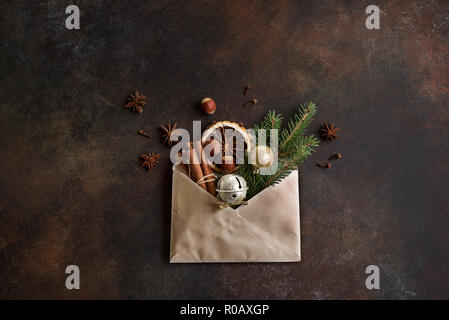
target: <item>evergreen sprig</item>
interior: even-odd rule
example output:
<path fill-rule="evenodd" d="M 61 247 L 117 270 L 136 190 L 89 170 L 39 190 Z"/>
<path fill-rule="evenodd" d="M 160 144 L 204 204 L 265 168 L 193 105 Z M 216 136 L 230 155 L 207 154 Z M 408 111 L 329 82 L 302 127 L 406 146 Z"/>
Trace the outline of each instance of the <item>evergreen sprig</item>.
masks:
<path fill-rule="evenodd" d="M 256 140 L 256 144 L 259 138 L 259 133 L 260 129 L 262 129 L 266 130 L 266 142 L 270 141 L 270 131 L 271 129 L 275 129 L 280 130 L 282 125 L 282 121 L 283 121 L 282 115 L 278 114 L 277 115 L 275 111 L 268 111 L 264 118 L 260 124 L 256 124 L 254 128 Z"/>
<path fill-rule="evenodd" d="M 254 171 L 253 167 L 245 158 L 245 163 L 241 165 L 238 174 L 242 176 L 246 181 L 248 186 L 247 199 L 251 198 L 265 188 L 276 185 L 286 177 L 307 159 L 319 144 L 318 138 L 314 135 L 304 136 L 307 127 L 311 122 L 316 112 L 317 106 L 312 102 L 302 105 L 288 123 L 287 128 L 281 129 L 283 117 L 274 111 L 269 111 L 260 124 L 255 125 L 254 129 L 257 139 L 259 136 L 259 129 L 266 129 L 266 141 L 269 141 L 269 129 L 279 129 L 280 131 L 278 143 L 279 147 L 278 162 L 278 170 L 272 175 L 260 175 Z"/>
<path fill-rule="evenodd" d="M 301 105 L 298 111 L 290 120 L 288 124 L 288 129 L 282 129 L 280 135 L 280 145 L 279 149 L 281 153 L 286 153 L 291 151 L 295 146 L 299 137 L 304 134 L 306 129 L 313 119 L 313 118 L 316 113 L 316 106 L 313 102 L 309 102 L 309 103 L 305 105 Z"/>

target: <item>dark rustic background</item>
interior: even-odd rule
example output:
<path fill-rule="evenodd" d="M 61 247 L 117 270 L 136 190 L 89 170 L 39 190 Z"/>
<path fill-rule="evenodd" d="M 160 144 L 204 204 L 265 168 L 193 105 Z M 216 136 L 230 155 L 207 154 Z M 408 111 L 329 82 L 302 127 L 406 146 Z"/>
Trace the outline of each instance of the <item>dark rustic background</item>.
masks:
<path fill-rule="evenodd" d="M 0 298 L 191 298 L 384 299 L 449 298 L 449 108 L 449 6 L 447 1 L 125 1 L 43 1 L 39 4 L 21 0 L 0 4 L 0 136 Z M 301 168 L 302 263 L 276 264 L 168 264 L 171 190 L 171 167 L 168 148 L 159 142 L 159 123 L 177 122 L 180 127 L 191 128 L 191 120 L 202 120 L 204 125 L 216 119 L 242 120 L 249 128 L 272 108 L 290 117 L 299 104 L 313 99 L 320 107 L 310 132 L 318 131 L 321 121 L 333 121 L 341 128 L 341 140 L 324 144 Z M 123 109 L 125 99 L 136 87 L 147 96 L 148 105 L 141 116 Z M 74 3 L 81 7 L 81 31 L 65 29 L 65 6 Z M 381 271 L 381 290 L 370 291 L 365 288 L 365 266 L 377 264 Z M 64 287 L 66 265 L 77 264 L 81 271 L 81 289 L 70 291 Z M 381 8 L 381 30 L 365 29 L 365 7 L 374 3 Z M 145 152 L 161 152 L 163 159 L 150 174 L 140 167 L 139 155 Z M 206 116 L 199 111 L 198 102 L 205 96 L 212 96 L 218 104 L 216 115 Z M 344 156 L 329 170 L 313 166 L 337 151 Z M 243 86 L 253 84 L 250 96 L 260 100 L 256 106 L 244 108 Z M 149 140 L 135 134 L 141 128 L 152 135 Z"/>

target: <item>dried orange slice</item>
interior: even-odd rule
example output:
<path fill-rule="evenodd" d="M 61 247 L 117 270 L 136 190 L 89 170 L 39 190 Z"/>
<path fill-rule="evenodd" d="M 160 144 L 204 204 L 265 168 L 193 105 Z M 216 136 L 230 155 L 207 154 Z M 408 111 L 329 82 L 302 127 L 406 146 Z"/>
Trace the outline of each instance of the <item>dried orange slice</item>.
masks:
<path fill-rule="evenodd" d="M 234 159 L 234 163 L 242 162 L 246 151 L 250 150 L 251 146 L 251 137 L 243 125 L 236 122 L 228 121 L 218 121 L 209 126 L 202 134 L 202 144 L 204 148 L 210 141 L 214 140 L 218 141 L 220 147 L 222 152 L 222 158 L 226 159 L 228 164 L 230 155 Z M 210 167 L 216 172 L 221 173 L 229 173 L 229 165 L 223 167 L 219 164 L 210 163 Z M 233 171 L 239 169 L 236 165 Z"/>

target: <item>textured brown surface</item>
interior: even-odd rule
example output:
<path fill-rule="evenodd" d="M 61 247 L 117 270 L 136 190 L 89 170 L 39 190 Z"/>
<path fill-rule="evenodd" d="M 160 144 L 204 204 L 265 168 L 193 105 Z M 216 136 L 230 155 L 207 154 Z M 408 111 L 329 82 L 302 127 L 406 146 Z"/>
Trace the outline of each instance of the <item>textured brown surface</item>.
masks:
<path fill-rule="evenodd" d="M 449 100 L 449 9 L 447 1 L 375 1 L 382 10 L 380 30 L 366 30 L 364 1 L 214 1 L 113 1 L 76 1 L 82 11 L 80 31 L 65 30 L 65 2 L 44 0 L 40 5 L 21 0 L 1 5 L 0 98 L 0 298 L 305 298 L 314 299 L 449 298 Z M 324 144 L 301 168 L 302 262 L 289 264 L 236 264 L 168 265 L 171 182 L 171 166 L 168 149 L 159 142 L 158 123 L 177 122 L 180 127 L 191 128 L 191 120 L 240 120 L 250 127 L 272 107 L 289 117 L 300 103 L 313 99 L 320 107 L 310 131 L 317 131 L 322 121 L 334 121 L 341 129 L 342 138 L 331 144 Z M 145 111 L 140 116 L 122 108 L 126 98 L 136 87 L 149 98 Z M 68 291 L 64 286 L 66 265 L 75 264 L 81 268 L 81 290 Z M 377 264 L 381 270 L 381 290 L 369 291 L 364 287 L 366 265 Z M 160 152 L 163 158 L 150 174 L 140 167 L 139 155 L 148 152 Z M 212 96 L 217 103 L 217 112 L 212 116 L 202 115 L 197 103 L 205 96 Z M 337 151 L 344 155 L 330 170 L 312 165 Z M 254 87 L 249 94 L 260 102 L 246 109 L 242 90 L 250 82 Z M 140 128 L 151 134 L 150 140 L 136 134 Z"/>

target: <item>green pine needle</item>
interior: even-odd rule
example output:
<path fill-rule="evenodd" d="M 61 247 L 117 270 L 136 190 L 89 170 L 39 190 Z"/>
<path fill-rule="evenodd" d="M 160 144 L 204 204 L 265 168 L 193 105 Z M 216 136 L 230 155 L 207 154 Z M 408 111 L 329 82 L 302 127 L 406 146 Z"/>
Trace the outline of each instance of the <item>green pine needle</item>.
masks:
<path fill-rule="evenodd" d="M 280 137 L 280 147 L 279 149 L 281 153 L 288 152 L 290 151 L 292 146 L 296 142 L 297 138 L 304 134 L 306 129 L 313 119 L 316 112 L 316 106 L 313 102 L 309 102 L 309 103 L 305 105 L 301 105 L 299 110 L 291 119 L 288 124 L 288 129 L 281 130 Z"/>
<path fill-rule="evenodd" d="M 259 130 L 266 129 L 266 141 L 270 141 L 269 130 L 274 129 L 280 130 L 278 145 L 279 145 L 278 164 L 278 171 L 272 175 L 260 175 L 254 172 L 253 166 L 248 163 L 247 159 L 240 166 L 238 174 L 242 176 L 246 181 L 248 186 L 247 199 L 249 199 L 267 187 L 273 186 L 279 183 L 308 158 L 315 150 L 319 144 L 318 138 L 314 135 L 304 136 L 307 127 L 312 121 L 317 109 L 316 105 L 312 101 L 307 104 L 301 105 L 298 111 L 290 120 L 286 128 L 281 129 L 283 117 L 274 111 L 269 111 L 260 124 L 254 126 L 257 139 L 259 136 Z"/>
<path fill-rule="evenodd" d="M 262 129 L 266 130 L 265 135 L 266 133 L 266 142 L 270 141 L 270 131 L 271 129 L 275 129 L 280 130 L 281 128 L 282 123 L 283 119 L 281 115 L 279 114 L 275 114 L 277 113 L 273 110 L 274 111 L 268 111 L 268 112 L 260 124 L 255 126 L 254 128 L 256 136 L 256 141 L 258 141 L 259 135 L 259 130 Z"/>

